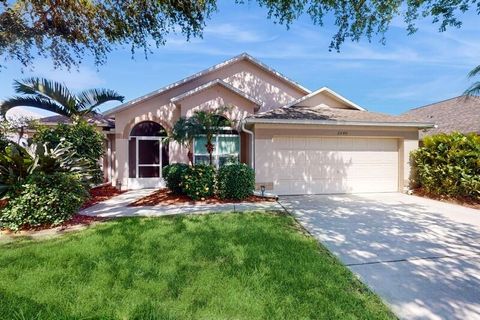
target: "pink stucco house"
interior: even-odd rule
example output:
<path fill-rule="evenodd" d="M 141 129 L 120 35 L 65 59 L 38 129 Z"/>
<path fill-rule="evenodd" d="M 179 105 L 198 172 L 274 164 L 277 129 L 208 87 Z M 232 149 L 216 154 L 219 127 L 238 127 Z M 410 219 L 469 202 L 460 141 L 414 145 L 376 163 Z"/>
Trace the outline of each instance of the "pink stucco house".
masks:
<path fill-rule="evenodd" d="M 130 189 L 163 186 L 162 167 L 170 163 L 188 162 L 188 150 L 167 138 L 169 132 L 176 121 L 182 116 L 188 117 L 196 110 L 217 108 L 226 105 L 231 107 L 225 116 L 235 121 L 235 128 L 227 128 L 215 140 L 215 162 L 218 167 L 229 157 L 235 157 L 255 168 L 257 187 L 265 186 L 266 190 L 279 194 L 305 194 L 402 191 L 408 185 L 409 169 L 409 152 L 418 146 L 419 129 L 431 127 L 430 123 L 406 122 L 400 117 L 370 112 L 328 88 L 322 88 L 313 92 L 281 74 L 247 54 L 242 54 L 167 86 L 118 106 L 104 113 L 106 117 L 114 119 L 114 127 L 106 130 L 108 143 L 105 164 L 106 176 L 116 186 L 122 189 Z M 194 142 L 192 149 L 194 162 L 199 163 L 207 160 L 203 137 L 199 136 Z"/>

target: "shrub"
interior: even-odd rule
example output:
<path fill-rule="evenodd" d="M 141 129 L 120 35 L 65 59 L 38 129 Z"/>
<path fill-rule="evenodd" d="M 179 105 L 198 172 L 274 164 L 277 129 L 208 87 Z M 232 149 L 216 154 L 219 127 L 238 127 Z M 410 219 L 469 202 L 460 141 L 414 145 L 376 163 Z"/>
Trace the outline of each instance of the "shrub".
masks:
<path fill-rule="evenodd" d="M 53 128 L 47 127 L 39 127 L 33 138 L 33 142 L 40 144 L 48 143 L 49 147 L 54 148 L 58 146 L 61 142 L 63 140 L 71 144 L 78 157 L 85 160 L 89 164 L 92 184 L 97 184 L 103 182 L 103 175 L 100 168 L 99 159 L 103 156 L 104 150 L 103 146 L 104 138 L 102 134 L 84 120 L 79 120 L 70 125 L 64 124 L 60 124 Z"/>
<path fill-rule="evenodd" d="M 88 196 L 88 193 L 80 181 L 79 176 L 69 173 L 59 172 L 48 175 L 44 173 L 40 172 L 30 176 L 23 185 L 18 186 L 10 192 L 10 198 L 6 207 L 0 211 L 0 227 L 5 227 L 13 230 L 17 230 L 24 225 L 33 226 L 37 226 L 43 224 L 50 224 L 57 225 L 72 217 L 79 209 Z"/>
<path fill-rule="evenodd" d="M 186 164 L 180 163 L 176 163 L 167 166 L 163 168 L 162 173 L 165 180 L 167 188 L 171 190 L 174 194 L 184 194 L 182 187 L 181 188 L 182 177 L 185 171 L 189 166 Z"/>
<path fill-rule="evenodd" d="M 194 200 L 198 200 L 204 198 L 210 197 L 214 194 L 215 182 L 215 169 L 213 166 L 205 165 L 188 166 L 184 172 L 183 171 L 181 186 L 185 194 Z"/>
<path fill-rule="evenodd" d="M 253 194 L 255 186 L 255 177 L 253 169 L 247 165 L 242 163 L 223 165 L 218 172 L 217 183 L 217 192 L 219 197 L 223 199 L 235 199 L 242 200 Z"/>
<path fill-rule="evenodd" d="M 424 140 L 424 146 L 412 152 L 411 157 L 413 168 L 413 183 L 429 192 L 439 195 L 458 196 L 465 196 L 469 197 L 480 198 L 480 137 L 475 134 L 470 134 L 466 135 L 456 132 L 449 134 L 442 134 L 426 137 Z"/>

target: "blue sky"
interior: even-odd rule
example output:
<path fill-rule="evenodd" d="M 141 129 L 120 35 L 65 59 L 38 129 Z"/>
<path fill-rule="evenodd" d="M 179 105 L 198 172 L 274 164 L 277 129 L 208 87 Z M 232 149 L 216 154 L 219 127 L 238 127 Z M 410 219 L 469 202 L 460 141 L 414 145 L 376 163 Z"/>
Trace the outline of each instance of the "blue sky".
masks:
<path fill-rule="evenodd" d="M 168 37 L 167 45 L 157 49 L 145 60 L 141 51 L 132 59 L 129 48 L 122 48 L 110 54 L 107 64 L 96 68 L 88 57 L 78 71 L 53 70 L 51 63 L 47 60 L 37 60 L 34 70 L 22 70 L 18 63 L 10 62 L 6 70 L 0 71 L 0 100 L 13 94 L 12 85 L 13 80 L 33 76 L 42 76 L 64 82 L 75 90 L 96 87 L 103 87 L 117 90 L 129 100 L 159 88 L 243 52 L 248 53 L 311 90 L 327 86 L 369 110 L 395 114 L 401 113 L 411 108 L 459 95 L 468 87 L 467 73 L 480 62 L 480 45 L 478 41 L 479 17 L 473 12 L 462 15 L 464 24 L 461 29 L 450 29 L 440 34 L 429 18 L 418 23 L 420 29 L 416 34 L 408 36 L 403 22 L 399 19 L 395 20 L 386 36 L 386 45 L 379 44 L 379 38 L 374 38 L 370 44 L 365 38 L 358 43 L 347 41 L 343 46 L 340 53 L 328 51 L 328 46 L 335 29 L 327 24 L 323 27 L 313 25 L 308 17 L 303 17 L 292 24 L 289 29 L 266 18 L 266 11 L 252 3 L 241 5 L 228 4 L 224 1 L 219 1 L 219 9 L 208 22 L 202 39 L 193 39 L 188 43 L 180 36 L 172 35 Z"/>

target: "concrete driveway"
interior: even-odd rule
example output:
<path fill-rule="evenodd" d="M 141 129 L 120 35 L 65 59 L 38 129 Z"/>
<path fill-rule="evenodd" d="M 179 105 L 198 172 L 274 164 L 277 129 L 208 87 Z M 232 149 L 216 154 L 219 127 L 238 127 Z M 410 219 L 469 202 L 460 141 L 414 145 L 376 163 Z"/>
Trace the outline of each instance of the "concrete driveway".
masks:
<path fill-rule="evenodd" d="M 399 317 L 405 319 L 480 319 L 480 211 L 427 199 L 397 193 L 387 194 L 291 196 L 281 198 L 280 203 L 296 216 L 300 223 L 388 303 Z"/>

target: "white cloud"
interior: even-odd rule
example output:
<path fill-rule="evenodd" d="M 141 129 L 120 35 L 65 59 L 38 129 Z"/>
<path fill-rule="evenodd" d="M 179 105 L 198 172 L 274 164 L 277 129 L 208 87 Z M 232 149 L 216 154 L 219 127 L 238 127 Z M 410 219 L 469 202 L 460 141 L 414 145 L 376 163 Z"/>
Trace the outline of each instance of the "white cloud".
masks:
<path fill-rule="evenodd" d="M 258 30 L 248 30 L 245 26 L 241 26 L 229 23 L 223 23 L 219 24 L 212 24 L 207 26 L 204 31 L 204 36 L 207 40 L 210 36 L 235 42 L 240 43 L 252 43 L 268 41 L 275 39 L 275 37 L 269 36 Z"/>

